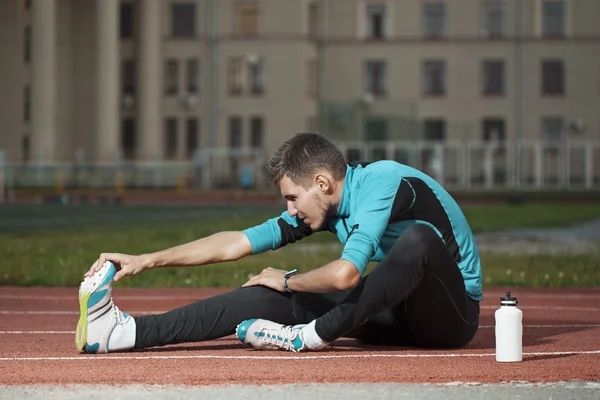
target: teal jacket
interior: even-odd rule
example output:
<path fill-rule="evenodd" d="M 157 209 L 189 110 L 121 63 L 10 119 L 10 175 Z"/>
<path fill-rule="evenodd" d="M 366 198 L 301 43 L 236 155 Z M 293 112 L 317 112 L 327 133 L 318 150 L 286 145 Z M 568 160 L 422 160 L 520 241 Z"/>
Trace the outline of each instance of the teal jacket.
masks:
<path fill-rule="evenodd" d="M 456 202 L 443 187 L 430 177 L 414 168 L 389 160 L 379 162 L 348 165 L 340 205 L 336 215 L 327 221 L 327 229 L 336 235 L 344 247 L 340 259 L 350 261 L 363 276 L 369 261 L 381 261 L 404 231 L 413 224 L 424 224 L 431 227 L 443 241 L 457 263 L 464 279 L 467 295 L 476 300 L 482 300 L 482 274 L 479 252 L 467 220 Z M 314 232 L 298 218 L 290 216 L 287 211 L 277 217 L 243 231 L 250 240 L 254 254 L 276 249 L 298 240 Z"/>

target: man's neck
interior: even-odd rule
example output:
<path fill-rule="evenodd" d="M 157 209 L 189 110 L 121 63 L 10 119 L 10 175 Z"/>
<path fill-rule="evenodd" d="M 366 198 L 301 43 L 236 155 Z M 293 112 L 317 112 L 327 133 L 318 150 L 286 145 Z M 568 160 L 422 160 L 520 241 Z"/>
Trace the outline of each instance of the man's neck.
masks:
<path fill-rule="evenodd" d="M 344 178 L 340 180 L 335 182 L 334 191 L 332 198 L 331 208 L 335 209 L 337 213 L 341 204 L 342 199 L 345 180 L 345 178 Z"/>

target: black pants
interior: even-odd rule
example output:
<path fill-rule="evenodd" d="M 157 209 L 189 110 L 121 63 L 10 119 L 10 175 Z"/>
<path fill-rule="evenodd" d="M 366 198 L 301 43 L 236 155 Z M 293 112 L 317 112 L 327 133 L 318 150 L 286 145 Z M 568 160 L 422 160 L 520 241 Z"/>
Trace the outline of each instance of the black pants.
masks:
<path fill-rule="evenodd" d="M 467 296 L 463 279 L 458 266 L 442 241 L 430 227 L 418 224 L 411 227 L 399 238 L 385 258 L 354 288 L 348 291 L 327 294 L 307 293 L 284 294 L 262 286 L 242 288 L 175 309 L 164 314 L 136 317 L 136 348 L 140 348 L 178 343 L 210 340 L 232 334 L 239 323 L 249 318 L 262 318 L 288 325 L 308 323 L 316 318 L 316 331 L 327 343 L 343 336 L 357 338 L 366 344 L 399 345 L 432 348 L 454 348 L 464 346 L 475 336 L 479 321 L 479 303 Z"/>

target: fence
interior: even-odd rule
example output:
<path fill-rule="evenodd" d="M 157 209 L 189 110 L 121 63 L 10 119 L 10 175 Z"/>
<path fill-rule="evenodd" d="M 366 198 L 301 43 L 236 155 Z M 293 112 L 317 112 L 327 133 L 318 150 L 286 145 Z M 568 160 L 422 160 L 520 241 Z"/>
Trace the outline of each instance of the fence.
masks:
<path fill-rule="evenodd" d="M 347 160 L 377 161 L 383 159 L 392 159 L 424 171 L 449 189 L 474 190 L 512 189 L 531 190 L 565 189 L 582 190 L 600 189 L 600 140 L 573 140 L 557 143 L 534 140 L 483 142 L 478 140 L 416 141 L 366 141 L 335 140 Z M 6 194 L 0 193 L 0 199 L 11 195 L 15 189 L 27 187 L 40 188 L 116 188 L 123 191 L 129 188 L 196 188 L 208 190 L 234 188 L 248 188 L 261 189 L 271 187 L 266 177 L 265 165 L 268 155 L 259 149 L 227 148 L 209 148 L 198 151 L 192 161 L 125 162 L 106 164 L 81 162 L 44 164 L 10 162 L 0 153 L 0 187 Z"/>

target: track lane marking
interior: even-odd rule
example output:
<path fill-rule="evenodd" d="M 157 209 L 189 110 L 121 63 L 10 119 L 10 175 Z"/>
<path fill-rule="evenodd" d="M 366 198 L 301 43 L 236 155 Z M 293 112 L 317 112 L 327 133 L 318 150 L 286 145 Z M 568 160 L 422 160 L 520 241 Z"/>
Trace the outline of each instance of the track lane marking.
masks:
<path fill-rule="evenodd" d="M 565 328 L 563 329 L 572 328 L 600 328 L 600 324 L 565 324 L 561 325 L 523 325 L 524 328 Z M 27 331 L 22 330 L 18 331 L 0 331 L 0 334 L 75 334 L 75 331 L 45 331 L 39 330 Z M 481 325 L 478 329 L 492 329 L 496 327 L 493 325 Z"/>
<path fill-rule="evenodd" d="M 146 295 L 142 296 L 126 295 L 122 295 L 112 293 L 117 300 L 122 301 L 126 300 L 147 301 L 176 300 L 181 300 L 196 301 L 208 298 L 200 296 L 184 296 L 178 295 L 170 296 L 166 295 L 150 296 Z M 526 294 L 528 293 L 517 296 L 521 299 L 557 299 L 566 300 L 564 299 L 575 300 L 600 299 L 600 294 L 593 293 L 589 294 Z M 58 295 L 54 296 L 22 295 L 0 295 L 0 299 L 9 300 L 41 300 L 45 301 L 50 300 L 77 300 L 77 289 L 74 289 L 74 296 Z M 492 292 L 490 293 L 484 293 L 486 297 L 504 296 L 505 292 Z M 513 290 L 512 293 L 519 293 Z"/>
<path fill-rule="evenodd" d="M 488 357 L 494 357 L 496 353 L 469 353 L 423 354 L 372 354 L 332 355 L 298 356 L 232 356 L 218 355 L 156 356 L 90 356 L 84 355 L 77 357 L 1 357 L 0 361 L 58 361 L 107 360 L 147 360 L 166 359 L 170 360 L 181 359 L 241 359 L 246 360 L 250 359 L 265 360 L 311 360 L 318 359 L 322 360 L 333 359 L 380 358 L 432 358 Z M 524 352 L 522 356 L 545 356 L 568 355 L 600 355 L 600 350 L 592 350 L 590 351 L 572 351 L 550 352 Z"/>
<path fill-rule="evenodd" d="M 79 315 L 79 311 L 67 311 L 53 310 L 43 311 L 15 310 L 0 310 L 0 315 Z M 526 305 L 518 307 L 523 310 L 544 310 L 567 311 L 585 311 L 596 312 L 600 311 L 600 308 L 592 307 L 577 307 L 555 306 L 529 306 Z M 138 315 L 161 314 L 171 310 L 164 310 L 162 311 L 128 311 L 128 314 Z M 480 309 L 490 309 L 495 310 L 499 308 L 498 306 L 493 306 L 483 305 Z"/>

